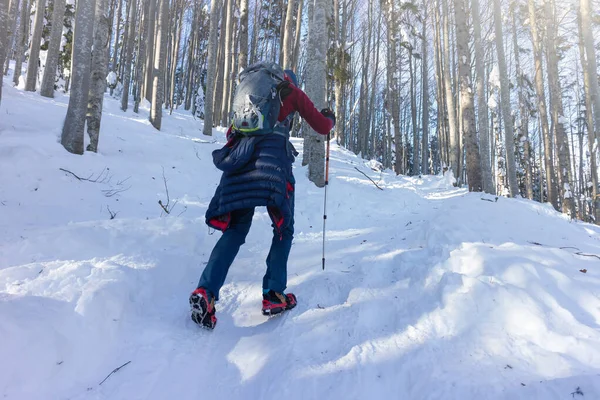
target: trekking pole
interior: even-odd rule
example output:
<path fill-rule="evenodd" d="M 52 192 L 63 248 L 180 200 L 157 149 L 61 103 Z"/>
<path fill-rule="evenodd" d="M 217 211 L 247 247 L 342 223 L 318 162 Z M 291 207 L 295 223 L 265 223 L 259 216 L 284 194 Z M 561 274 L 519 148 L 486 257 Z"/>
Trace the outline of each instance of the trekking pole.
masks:
<path fill-rule="evenodd" d="M 326 225 L 327 213 L 326 215 L 327 199 L 328 178 L 329 170 L 329 164 L 330 146 L 330 142 L 331 132 L 329 132 L 327 136 L 326 157 L 325 183 L 324 207 L 323 224 L 323 248 L 322 265 L 322 269 L 325 270 L 325 243 Z"/>

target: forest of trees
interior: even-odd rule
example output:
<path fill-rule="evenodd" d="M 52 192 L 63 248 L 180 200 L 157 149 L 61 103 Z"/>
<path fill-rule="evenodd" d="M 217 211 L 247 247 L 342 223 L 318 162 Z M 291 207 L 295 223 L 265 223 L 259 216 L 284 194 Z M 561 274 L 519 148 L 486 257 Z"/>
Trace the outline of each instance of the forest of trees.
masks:
<path fill-rule="evenodd" d="M 375 159 L 398 174 L 414 175 L 452 173 L 457 185 L 478 191 L 551 203 L 554 208 L 580 220 L 600 222 L 600 199 L 598 191 L 597 150 L 600 131 L 600 98 L 598 60 L 600 53 L 600 1 L 594 0 L 559 1 L 555 0 L 327 0 L 13 0 L 0 0 L 0 63 L 6 75 L 11 59 L 15 64 L 14 84 L 49 98 L 58 90 L 71 93 L 61 141 L 70 152 L 84 154 L 84 129 L 91 139 L 87 151 L 98 151 L 104 93 L 120 99 L 122 111 L 146 109 L 152 125 L 160 131 L 163 112 L 184 109 L 205 122 L 204 135 L 211 135 L 213 126 L 228 126 L 236 75 L 243 67 L 260 60 L 270 60 L 297 71 L 301 85 L 319 109 L 330 106 L 337 114 L 336 142 L 366 159 Z M 319 186 L 323 185 L 324 139 L 297 120 L 292 135 L 304 137 L 304 164 L 308 164 L 310 179 Z"/>

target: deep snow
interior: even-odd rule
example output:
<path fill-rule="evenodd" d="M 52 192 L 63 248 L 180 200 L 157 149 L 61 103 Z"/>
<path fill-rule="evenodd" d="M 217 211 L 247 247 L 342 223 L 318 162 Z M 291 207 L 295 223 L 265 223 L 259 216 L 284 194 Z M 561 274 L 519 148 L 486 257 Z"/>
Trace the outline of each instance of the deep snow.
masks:
<path fill-rule="evenodd" d="M 202 136 L 202 124 L 183 111 L 164 118 L 162 132 L 155 131 L 147 121 L 147 110 L 122 112 L 117 100 L 106 98 L 98 154 L 70 155 L 58 142 L 68 98 L 60 94 L 53 100 L 12 88 L 6 77 L 0 112 L 0 395 L 4 399 L 253 399 L 274 398 L 297 399 L 600 399 L 600 259 L 591 255 L 600 255 L 600 228 L 571 221 L 548 206 L 529 201 L 493 197 L 454 188 L 442 177 L 409 178 L 371 171 L 363 160 L 333 144 L 329 193 L 326 271 L 321 270 L 323 190 L 311 185 L 297 160 L 296 234 L 289 269 L 289 289 L 298 296 L 299 306 L 284 316 L 268 319 L 260 314 L 261 279 L 270 240 L 270 221 L 264 209 L 256 213 L 253 227 L 230 272 L 217 307 L 219 322 L 214 332 L 202 331 L 190 320 L 187 300 L 220 233 L 210 234 L 202 217 L 220 177 L 209 153 L 224 144 L 223 130 L 216 129 L 213 137 Z M 167 202 L 163 170 L 173 211 L 165 216 L 157 201 Z M 354 167 L 370 175 L 384 190 L 380 191 Z M 98 182 L 80 181 L 63 169 Z M 99 385 L 112 370 L 129 362 Z"/>

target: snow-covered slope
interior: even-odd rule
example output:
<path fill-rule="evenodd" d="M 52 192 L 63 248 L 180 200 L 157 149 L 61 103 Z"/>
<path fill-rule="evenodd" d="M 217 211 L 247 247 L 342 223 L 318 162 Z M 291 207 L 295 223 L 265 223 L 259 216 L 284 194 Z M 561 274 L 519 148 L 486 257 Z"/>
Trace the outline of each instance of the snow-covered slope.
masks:
<path fill-rule="evenodd" d="M 261 279 L 270 240 L 270 221 L 264 209 L 256 213 L 253 229 L 232 268 L 217 307 L 219 322 L 213 333 L 198 329 L 189 318 L 187 300 L 220 233 L 210 234 L 202 217 L 220 176 L 211 163 L 211 151 L 224 144 L 224 133 L 216 129 L 214 138 L 201 136 L 201 123 L 184 112 L 165 117 L 163 132 L 157 132 L 146 122 L 147 110 L 138 115 L 120 112 L 117 101 L 107 98 L 98 154 L 70 155 L 57 142 L 68 99 L 63 96 L 50 100 L 12 88 L 6 79 L 0 113 L 0 395 L 4 399 L 267 399 L 371 399 L 600 399 L 600 259 L 600 231 L 596 226 L 572 222 L 545 205 L 527 201 L 492 197 L 453 188 L 441 177 L 409 178 L 371 171 L 360 158 L 334 145 L 329 192 L 326 271 L 321 270 L 323 191 L 308 183 L 305 169 L 297 162 L 296 235 L 289 268 L 289 290 L 297 294 L 300 305 L 286 315 L 268 320 L 260 314 Z M 163 172 L 168 186 L 171 214 L 164 214 L 157 201 L 167 202 Z M 384 190 L 380 191 L 354 167 L 371 176 Z M 81 181 L 62 169 L 97 182 Z M 102 382 L 112 370 L 130 362 Z"/>

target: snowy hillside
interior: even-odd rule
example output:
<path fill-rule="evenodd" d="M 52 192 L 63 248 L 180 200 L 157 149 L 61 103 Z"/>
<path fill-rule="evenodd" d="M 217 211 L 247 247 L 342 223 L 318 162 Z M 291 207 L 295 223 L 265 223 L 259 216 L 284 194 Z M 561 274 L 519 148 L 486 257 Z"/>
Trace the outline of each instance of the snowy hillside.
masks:
<path fill-rule="evenodd" d="M 334 144 L 328 205 L 327 266 L 321 271 L 323 192 L 308 182 L 305 169 L 297 162 L 296 232 L 289 270 L 289 290 L 298 296 L 298 308 L 270 320 L 260 314 L 261 282 L 272 229 L 266 210 L 258 210 L 249 236 L 231 270 L 217 307 L 218 325 L 213 332 L 201 330 L 189 319 L 188 298 L 220 233 L 210 234 L 202 218 L 220 175 L 212 165 L 211 152 L 225 143 L 222 129 L 211 138 L 201 135 L 201 124 L 185 112 L 165 116 L 161 133 L 149 126 L 146 109 L 139 114 L 120 112 L 118 102 L 107 97 L 98 154 L 71 155 L 57 142 L 68 99 L 63 96 L 50 100 L 12 88 L 6 78 L 0 113 L 0 398 L 10 399 L 484 399 L 600 399 L 600 228 L 568 220 L 549 206 L 523 200 L 511 200 L 454 189 L 441 177 L 409 178 L 371 171 L 360 158 Z M 172 212 L 167 216 L 157 202 L 168 200 Z M 384 190 L 378 190 L 357 168 L 372 177 Z M 106 379 L 112 370 L 128 363 Z"/>

